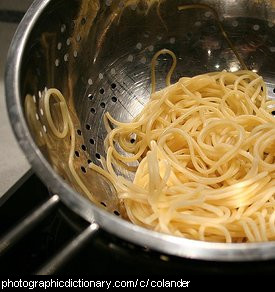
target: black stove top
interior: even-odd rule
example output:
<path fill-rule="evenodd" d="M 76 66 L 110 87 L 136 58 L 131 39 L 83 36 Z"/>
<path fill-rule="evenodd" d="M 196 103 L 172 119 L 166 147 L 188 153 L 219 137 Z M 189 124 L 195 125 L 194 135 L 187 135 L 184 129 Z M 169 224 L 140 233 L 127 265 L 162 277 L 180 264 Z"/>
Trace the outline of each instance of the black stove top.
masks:
<path fill-rule="evenodd" d="M 199 261 L 166 256 L 129 243 L 114 237 L 101 230 L 74 254 L 68 257 L 66 263 L 58 268 L 51 269 L 51 272 L 57 275 L 158 275 L 200 275 L 251 274 L 260 275 L 275 274 L 275 261 L 247 263 L 228 263 Z M 0 264 L 0 274 L 35 274 L 55 255 L 79 234 L 90 225 L 61 203 L 49 214 L 30 232 L 20 240 L 1 257 Z M 8 231 L 39 205 L 49 198 L 48 190 L 34 174 L 3 204 L 0 204 L 0 238 Z"/>

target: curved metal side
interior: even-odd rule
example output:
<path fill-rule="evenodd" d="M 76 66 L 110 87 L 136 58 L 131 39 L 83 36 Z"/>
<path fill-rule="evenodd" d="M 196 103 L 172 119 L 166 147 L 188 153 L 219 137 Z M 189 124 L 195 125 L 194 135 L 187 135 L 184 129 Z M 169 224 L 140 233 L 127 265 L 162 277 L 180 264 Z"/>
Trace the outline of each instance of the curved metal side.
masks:
<path fill-rule="evenodd" d="M 98 179 L 89 180 L 86 156 L 84 152 L 98 163 L 97 157 L 104 154 L 104 125 L 101 121 L 104 112 L 108 111 L 117 119 L 125 121 L 138 113 L 146 102 L 150 88 L 148 69 L 154 51 L 164 47 L 174 50 L 180 61 L 175 74 L 176 79 L 181 76 L 191 76 L 220 69 L 234 70 L 239 68 L 235 56 L 224 42 L 223 36 L 217 29 L 210 13 L 190 9 L 186 15 L 179 13 L 175 3 L 182 5 L 183 0 L 173 1 L 161 1 L 161 15 L 155 10 L 147 13 L 133 12 L 134 7 L 125 9 L 125 14 L 112 24 L 120 9 L 114 10 L 114 4 L 125 2 L 142 2 L 155 3 L 155 1 L 43 0 L 36 0 L 25 15 L 14 37 L 8 56 L 5 81 L 7 106 L 12 126 L 18 141 L 34 170 L 42 180 L 53 192 L 58 194 L 65 205 L 90 223 L 97 222 L 102 229 L 129 242 L 146 247 L 164 254 L 193 259 L 217 261 L 246 261 L 275 259 L 275 242 L 226 244 L 191 240 L 149 230 L 131 223 L 115 215 L 111 209 L 100 208 L 78 193 L 68 179 L 64 180 L 47 156 L 44 143 L 38 143 L 35 138 L 47 131 L 46 125 L 40 132 L 32 130 L 27 123 L 23 105 L 27 95 L 34 98 L 36 115 L 31 116 L 36 120 L 45 118 L 39 107 L 39 99 L 45 86 L 59 88 L 64 94 L 69 96 L 76 109 L 75 115 L 81 123 L 81 142 L 80 147 L 82 162 L 78 160 L 78 170 L 100 202 L 110 207 L 102 198 L 113 198 L 108 183 L 103 189 L 103 182 Z M 274 97 L 275 77 L 274 65 L 275 49 L 275 11 L 274 0 L 241 0 L 237 1 L 205 0 L 193 0 L 192 3 L 203 3 L 213 6 L 222 17 L 224 28 L 228 35 L 233 35 L 239 47 L 249 62 L 248 67 L 261 73 L 267 83 L 269 95 Z M 163 75 L 168 60 L 164 59 L 160 61 L 158 75 Z M 68 255 L 66 249 L 54 261 L 59 262 Z M 63 150 L 53 154 L 62 158 Z M 53 271 L 48 266 L 39 272 Z M 168 31 L 165 30 L 161 20 L 165 20 Z M 60 159 L 60 165 L 66 170 L 63 166 L 65 160 Z M 141 101 L 138 96 L 144 97 Z M 69 250 L 74 248 L 68 245 Z"/>

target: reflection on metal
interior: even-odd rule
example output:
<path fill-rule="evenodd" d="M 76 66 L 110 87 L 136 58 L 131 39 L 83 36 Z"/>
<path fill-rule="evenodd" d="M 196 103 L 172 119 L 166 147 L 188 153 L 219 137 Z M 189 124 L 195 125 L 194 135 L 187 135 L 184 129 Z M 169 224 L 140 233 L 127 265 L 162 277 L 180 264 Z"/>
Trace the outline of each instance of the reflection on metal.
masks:
<path fill-rule="evenodd" d="M 237 62 L 233 62 L 230 64 L 229 71 L 231 72 L 235 72 L 239 70 L 240 70 L 239 64 Z"/>
<path fill-rule="evenodd" d="M 104 156 L 104 140 L 106 133 L 102 117 L 105 111 L 109 111 L 114 118 L 121 121 L 128 121 L 142 110 L 150 95 L 150 62 L 154 54 L 159 50 L 165 48 L 172 50 L 177 56 L 179 61 L 172 82 L 183 76 L 191 76 L 211 71 L 223 70 L 234 71 L 240 69 L 240 62 L 221 33 L 212 14 L 200 9 L 177 10 L 183 1 L 157 1 L 134 0 L 130 1 L 68 0 L 36 0 L 19 27 L 13 42 L 9 56 L 6 83 L 7 102 L 12 124 L 18 140 L 34 169 L 54 193 L 58 193 L 65 204 L 88 221 L 95 222 L 111 233 L 133 242 L 165 253 L 192 258 L 215 260 L 247 260 L 275 258 L 275 243 L 228 245 L 203 242 L 196 242 L 157 233 L 135 226 L 113 214 L 119 207 L 119 202 L 111 185 L 104 179 L 87 168 L 89 161 L 99 164 L 98 157 Z M 275 29 L 273 25 L 275 17 L 274 1 L 268 0 L 259 1 L 241 0 L 236 1 L 218 0 L 201 1 L 193 0 L 193 4 L 206 4 L 216 10 L 223 28 L 228 35 L 239 55 L 249 69 L 256 69 L 267 81 L 269 92 L 273 94 L 275 71 L 274 67 L 275 49 Z M 64 148 L 64 141 L 54 141 L 47 126 L 40 101 L 45 86 L 58 88 L 66 98 L 77 133 L 75 167 L 78 173 L 95 195 L 103 209 L 95 207 L 79 194 L 67 172 L 67 164 L 68 149 Z M 171 60 L 163 56 L 158 59 L 156 76 L 158 89 L 164 86 L 166 73 L 171 65 Z M 52 101 L 51 107 L 57 124 L 60 118 L 59 105 Z M 117 169 L 124 176 L 132 177 L 132 173 Z M 29 103 L 30 112 L 25 112 L 23 105 Z M 211 57 L 207 56 L 210 49 Z"/>

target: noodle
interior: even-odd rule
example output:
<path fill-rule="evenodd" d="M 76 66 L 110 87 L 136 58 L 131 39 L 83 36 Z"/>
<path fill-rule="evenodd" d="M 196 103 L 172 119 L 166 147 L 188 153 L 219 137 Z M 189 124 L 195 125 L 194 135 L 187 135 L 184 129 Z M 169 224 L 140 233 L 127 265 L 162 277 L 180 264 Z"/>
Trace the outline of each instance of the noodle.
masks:
<path fill-rule="evenodd" d="M 49 126 L 53 134 L 59 139 L 64 139 L 69 133 L 71 138 L 68 165 L 69 169 L 76 182 L 81 189 L 92 202 L 97 203 L 90 192 L 80 178 L 75 170 L 73 161 L 74 157 L 75 145 L 75 131 L 73 123 L 71 119 L 67 105 L 64 97 L 59 90 L 55 89 L 48 89 L 42 97 L 44 103 L 45 113 L 46 118 Z M 50 108 L 50 97 L 55 97 L 59 102 L 60 107 L 63 121 L 63 129 L 61 133 L 54 124 L 51 113 Z"/>
<path fill-rule="evenodd" d="M 108 134 L 105 140 L 106 164 L 103 170 L 91 162 L 90 167 L 103 175 L 113 183 L 119 197 L 125 206 L 128 217 L 135 224 L 157 231 L 192 239 L 223 242 L 247 242 L 275 240 L 275 120 L 270 113 L 275 105 L 274 101 L 267 100 L 267 91 L 263 78 L 253 72 L 247 70 L 231 73 L 224 71 L 205 74 L 189 78 L 183 77 L 176 84 L 170 85 L 170 79 L 176 65 L 176 56 L 170 50 L 161 50 L 152 59 L 152 92 L 150 100 L 140 114 L 129 123 L 122 123 L 113 119 L 108 112 L 104 118 Z M 167 87 L 156 93 L 155 74 L 156 60 L 160 54 L 170 54 L 173 59 L 173 64 L 166 79 Z M 138 162 L 134 180 L 130 181 L 115 172 L 122 165 L 130 166 L 131 162 Z M 118 150 L 117 145 L 124 150 L 125 156 Z M 115 128 L 109 127 L 110 122 Z"/>
<path fill-rule="evenodd" d="M 191 239 L 218 242 L 255 242 L 275 240 L 275 121 L 271 114 L 275 102 L 267 99 L 267 91 L 263 78 L 253 72 L 247 70 L 231 73 L 224 71 L 204 74 L 190 78 L 184 77 L 171 86 L 171 77 L 176 65 L 177 60 L 174 53 L 166 49 L 158 52 L 152 60 L 152 93 L 149 101 L 139 115 L 130 122 L 124 123 L 117 121 L 108 113 L 104 116 L 104 123 L 108 133 L 104 142 L 106 153 L 106 159 L 101 159 L 102 168 L 90 162 L 89 167 L 109 180 L 113 185 L 130 221 L 145 228 Z M 58 139 L 71 138 L 68 161 L 69 170 L 75 182 L 91 201 L 98 204 L 94 197 L 75 170 L 74 157 L 76 140 L 74 126 L 64 96 L 56 89 L 50 89 L 43 92 L 42 100 L 46 121 L 54 137 Z M 174 62 L 166 78 L 166 88 L 156 92 L 155 68 L 157 59 L 162 54 L 169 54 Z M 62 122 L 62 127 L 54 121 L 50 106 L 51 97 L 58 101 Z M 117 170 L 122 168 L 135 174 L 132 181 L 119 174 Z M 30 109 L 35 108 L 31 95 L 26 97 L 25 107 Z M 35 124 L 35 116 L 26 110 L 29 123 Z"/>

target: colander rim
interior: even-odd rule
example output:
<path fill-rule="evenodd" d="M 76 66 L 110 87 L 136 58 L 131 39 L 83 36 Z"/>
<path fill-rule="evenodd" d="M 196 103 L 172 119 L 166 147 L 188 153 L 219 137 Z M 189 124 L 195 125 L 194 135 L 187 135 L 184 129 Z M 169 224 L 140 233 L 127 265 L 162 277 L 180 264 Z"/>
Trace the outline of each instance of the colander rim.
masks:
<path fill-rule="evenodd" d="M 92 223 L 97 223 L 100 227 L 114 235 L 131 242 L 165 254 L 181 257 L 195 259 L 217 261 L 250 261 L 275 259 L 275 242 L 253 243 L 241 243 L 237 244 L 204 242 L 177 237 L 149 230 L 126 221 L 94 205 L 74 191 L 52 168 L 39 149 L 36 145 L 32 137 L 25 120 L 21 102 L 20 89 L 20 84 L 22 59 L 25 47 L 29 36 L 37 21 L 51 0 L 35 0 L 28 10 L 18 27 L 11 44 L 8 55 L 6 68 L 5 83 L 6 102 L 10 121 L 13 130 L 19 144 L 32 167 L 44 183 L 50 187 L 51 191 L 59 196 L 64 204 L 80 216 Z"/>

